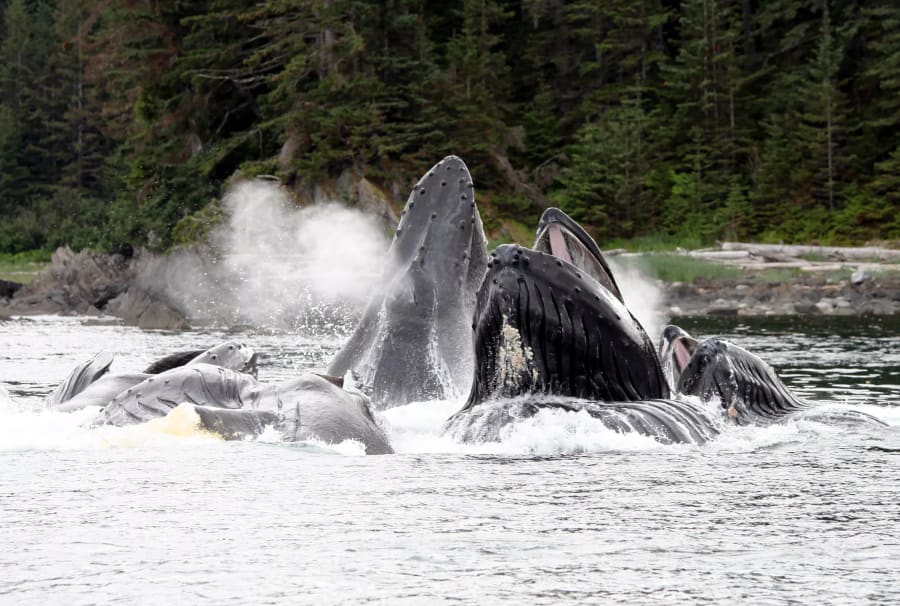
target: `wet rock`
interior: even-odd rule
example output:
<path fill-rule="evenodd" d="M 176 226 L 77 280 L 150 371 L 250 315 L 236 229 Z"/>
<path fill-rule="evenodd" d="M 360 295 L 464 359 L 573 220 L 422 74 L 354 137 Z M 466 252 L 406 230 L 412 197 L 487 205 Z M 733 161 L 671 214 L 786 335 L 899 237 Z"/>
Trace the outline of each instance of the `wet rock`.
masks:
<path fill-rule="evenodd" d="M 855 315 L 856 313 L 851 302 L 845 297 L 841 296 L 834 300 L 834 308 L 833 312 L 837 315 Z"/>
<path fill-rule="evenodd" d="M 336 195 L 330 199 L 341 199 L 348 203 L 356 206 L 362 211 L 379 219 L 384 225 L 386 229 L 393 229 L 400 219 L 392 207 L 390 197 L 380 188 L 355 169 L 346 169 L 338 178 L 336 186 Z"/>
<path fill-rule="evenodd" d="M 874 280 L 874 277 L 871 271 L 867 270 L 860 269 L 857 270 L 851 275 L 850 282 L 853 286 L 859 286 L 867 282 L 870 282 Z"/>
<path fill-rule="evenodd" d="M 725 317 L 738 316 L 739 312 L 738 308 L 734 307 L 713 307 L 707 310 L 708 315 Z"/>
<path fill-rule="evenodd" d="M 834 305 L 832 300 L 827 298 L 823 298 L 815 304 L 815 307 L 818 312 L 824 314 L 829 314 L 833 313 L 834 309 Z"/>
<path fill-rule="evenodd" d="M 373 183 L 363 177 L 359 182 L 357 190 L 358 202 L 358 206 L 364 211 L 379 218 L 386 224 L 394 226 L 398 223 L 399 218 L 391 206 L 389 198 L 377 187 Z"/>
<path fill-rule="evenodd" d="M 146 329 L 182 330 L 190 327 L 184 315 L 172 305 L 138 286 L 132 286 L 129 290 L 110 302 L 108 307 L 107 312 L 120 318 L 126 323 Z"/>
<path fill-rule="evenodd" d="M 803 314 L 815 313 L 817 310 L 817 305 L 809 301 L 800 301 L 793 304 L 793 308 L 796 313 Z"/>
<path fill-rule="evenodd" d="M 20 283 L 6 280 L 0 280 L 0 298 L 11 298 L 14 294 L 24 286 Z"/>
<path fill-rule="evenodd" d="M 62 247 L 53 252 L 50 265 L 36 277 L 33 282 L 18 289 L 10 303 L 10 309 L 23 313 L 94 313 L 104 307 L 109 301 L 123 292 L 133 277 L 128 260 L 120 254 L 109 255 L 84 251 L 76 253 L 67 247 Z"/>
<path fill-rule="evenodd" d="M 50 314 L 99 316 L 105 313 L 121 317 L 128 323 L 147 328 L 181 329 L 188 327 L 185 315 L 164 294 L 167 280 L 171 278 L 169 256 L 163 257 L 142 250 L 108 255 L 86 251 L 76 253 L 64 246 L 53 253 L 50 265 L 29 284 L 18 289 L 7 305 L 6 312 L 16 314 Z"/>
<path fill-rule="evenodd" d="M 124 323 L 118 318 L 101 317 L 99 318 L 90 318 L 82 322 L 82 326 L 119 326 Z"/>
<path fill-rule="evenodd" d="M 737 316 L 739 312 L 739 307 L 737 303 L 720 298 L 714 301 L 707 311 L 708 315 L 723 316 Z"/>

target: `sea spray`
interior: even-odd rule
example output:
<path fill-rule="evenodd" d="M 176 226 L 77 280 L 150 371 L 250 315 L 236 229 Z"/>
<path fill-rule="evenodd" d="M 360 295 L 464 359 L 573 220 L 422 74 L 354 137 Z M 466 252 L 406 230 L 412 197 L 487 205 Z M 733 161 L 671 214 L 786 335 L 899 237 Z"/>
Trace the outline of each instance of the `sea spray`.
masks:
<path fill-rule="evenodd" d="M 374 217 L 337 203 L 323 203 L 300 208 L 296 207 L 285 189 L 271 181 L 253 180 L 231 186 L 223 199 L 227 220 L 211 233 L 210 244 L 215 253 L 208 260 L 193 253 L 184 253 L 173 259 L 183 277 L 176 282 L 169 280 L 169 295 L 186 309 L 191 317 L 227 324 L 244 323 L 259 327 L 314 327 L 322 324 L 333 333 L 333 323 L 344 321 L 364 304 L 372 285 L 380 273 L 388 243 L 388 236 Z"/>
<path fill-rule="evenodd" d="M 361 212 L 336 203 L 320 204 L 299 208 L 292 205 L 286 192 L 276 184 L 264 181 L 248 181 L 233 187 L 226 195 L 224 201 L 229 217 L 227 224 L 215 234 L 215 240 L 224 252 L 223 263 L 227 271 L 238 276 L 247 289 L 244 300 L 249 304 L 262 297 L 271 297 L 272 288 L 278 293 L 275 303 L 290 308 L 300 291 L 308 292 L 325 303 L 350 302 L 356 304 L 364 304 L 372 284 L 380 273 L 388 243 L 386 236 L 373 218 Z"/>
<path fill-rule="evenodd" d="M 663 329 L 668 322 L 668 318 L 663 308 L 663 295 L 660 284 L 642 272 L 633 265 L 617 261 L 613 258 L 607 258 L 623 297 L 626 306 L 642 325 L 654 343 L 658 341 Z"/>

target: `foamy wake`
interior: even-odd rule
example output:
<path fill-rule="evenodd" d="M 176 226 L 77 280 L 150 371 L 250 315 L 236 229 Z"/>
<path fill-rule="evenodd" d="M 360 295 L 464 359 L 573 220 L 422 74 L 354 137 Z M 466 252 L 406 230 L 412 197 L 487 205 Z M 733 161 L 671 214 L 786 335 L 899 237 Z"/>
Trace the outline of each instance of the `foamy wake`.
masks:
<path fill-rule="evenodd" d="M 610 451 L 646 451 L 660 449 L 702 448 L 717 452 L 746 452 L 806 441 L 848 430 L 801 419 L 766 427 L 729 427 L 717 438 L 705 446 L 663 445 L 649 437 L 631 433 L 623 434 L 610 429 L 584 411 L 545 410 L 508 428 L 499 443 L 461 444 L 443 432 L 446 419 L 462 407 L 460 399 L 414 403 L 379 413 L 380 421 L 397 453 L 404 454 L 440 453 L 448 454 L 535 455 L 558 455 Z M 190 414 L 196 415 L 190 406 L 176 408 L 169 416 L 137 426 L 89 428 L 99 409 L 95 407 L 71 413 L 20 411 L 0 386 L 0 451 L 57 450 L 201 446 L 224 447 L 221 438 L 198 428 Z M 315 439 L 288 445 L 313 454 L 365 455 L 364 444 L 351 440 L 336 444 L 328 444 Z M 900 410 L 872 405 L 851 407 L 876 416 L 893 426 L 900 426 Z M 282 441 L 279 432 L 272 427 L 257 438 L 259 442 L 278 443 Z"/>

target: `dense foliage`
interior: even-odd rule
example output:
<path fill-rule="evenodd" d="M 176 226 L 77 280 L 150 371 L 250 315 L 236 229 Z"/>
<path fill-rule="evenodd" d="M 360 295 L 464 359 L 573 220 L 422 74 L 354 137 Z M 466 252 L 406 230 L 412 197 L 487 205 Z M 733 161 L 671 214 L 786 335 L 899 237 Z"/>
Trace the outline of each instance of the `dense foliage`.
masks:
<path fill-rule="evenodd" d="M 834 0 L 456 0 L 437 4 L 418 0 L 273 0 L 257 3 L 221 0 L 0 0 L 3 19 L 0 55 L 0 251 L 14 252 L 63 244 L 111 249 L 126 242 L 167 248 L 178 235 L 196 232 L 183 222 L 217 214 L 205 209 L 235 172 L 275 174 L 295 189 L 352 167 L 378 182 L 408 185 L 435 160 L 451 152 L 463 156 L 472 169 L 489 228 L 514 220 L 532 225 L 541 208 L 555 203 L 589 224 L 600 238 L 632 238 L 656 234 L 692 243 L 731 238 L 841 243 L 900 238 L 900 8 L 896 2 L 838 2 Z"/>

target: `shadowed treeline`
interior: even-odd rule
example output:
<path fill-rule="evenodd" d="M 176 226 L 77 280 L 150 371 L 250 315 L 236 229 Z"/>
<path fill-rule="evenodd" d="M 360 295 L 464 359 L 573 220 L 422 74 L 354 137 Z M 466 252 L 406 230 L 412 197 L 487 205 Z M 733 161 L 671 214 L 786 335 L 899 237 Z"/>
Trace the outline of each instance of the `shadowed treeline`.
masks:
<path fill-rule="evenodd" d="M 222 215 L 216 200 L 231 175 L 274 174 L 295 191 L 352 169 L 396 192 L 405 192 L 422 170 L 449 152 L 462 156 L 471 168 L 488 231 L 505 235 L 532 228 L 543 206 L 559 205 L 603 239 L 661 237 L 691 245 L 726 238 L 846 243 L 900 237 L 900 146 L 900 8 L 893 2 L 837 2 L 825 0 L 606 0 L 457 0 L 438 4 L 416 0 L 289 0 L 277 2 L 97 0 L 0 0 L 3 17 L 0 59 L 0 253 L 68 245 L 111 250 L 127 242 L 161 249 L 196 237 L 199 228 Z"/>

